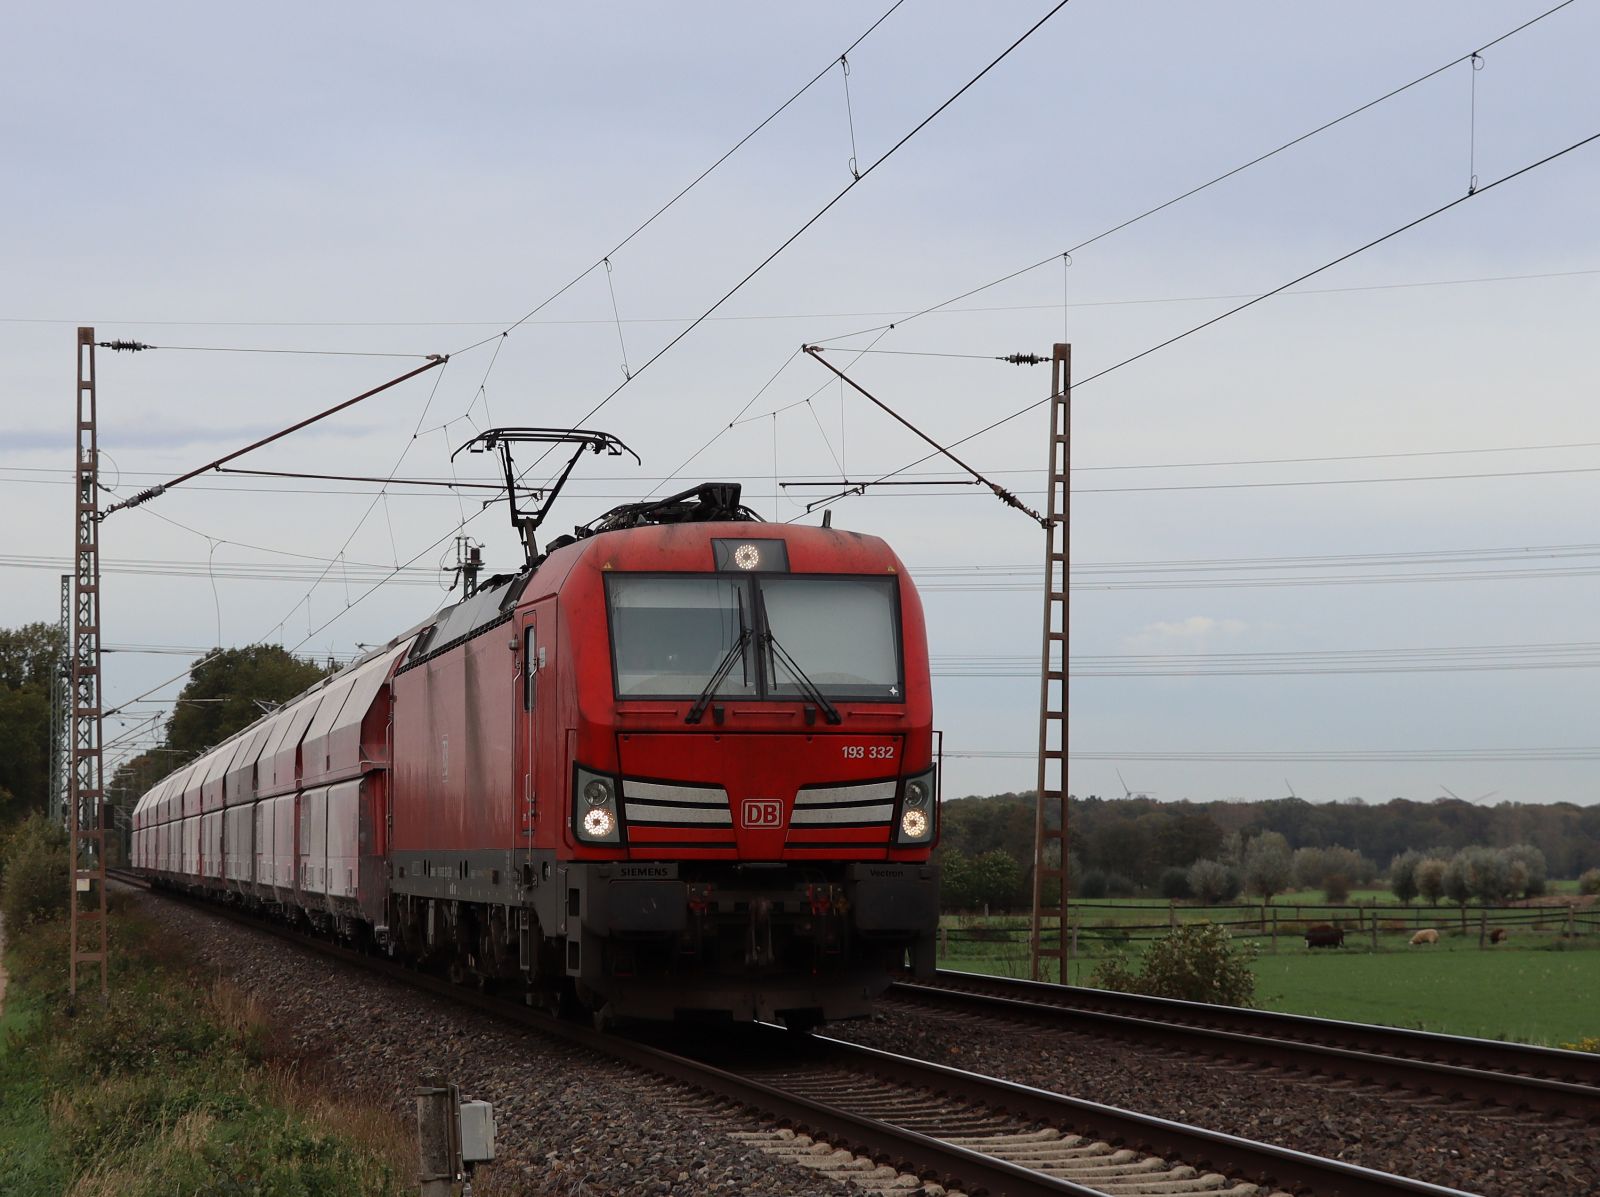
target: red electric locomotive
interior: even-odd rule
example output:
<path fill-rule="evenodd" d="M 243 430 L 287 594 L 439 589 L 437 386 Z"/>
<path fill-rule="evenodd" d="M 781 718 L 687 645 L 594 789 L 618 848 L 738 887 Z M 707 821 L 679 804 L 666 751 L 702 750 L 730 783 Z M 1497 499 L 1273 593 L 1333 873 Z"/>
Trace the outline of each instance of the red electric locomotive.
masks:
<path fill-rule="evenodd" d="M 546 1000 L 620 1017 L 669 1018 L 701 1013 L 804 1025 L 865 1014 L 894 969 L 932 970 L 936 921 L 938 783 L 923 616 L 917 592 L 898 557 L 878 538 L 826 527 L 765 524 L 738 503 L 738 486 L 712 483 L 656 503 L 623 506 L 535 557 L 527 570 L 498 579 L 236 737 L 144 797 L 135 813 L 135 863 L 170 882 L 235 894 L 468 978 L 522 984 Z"/>

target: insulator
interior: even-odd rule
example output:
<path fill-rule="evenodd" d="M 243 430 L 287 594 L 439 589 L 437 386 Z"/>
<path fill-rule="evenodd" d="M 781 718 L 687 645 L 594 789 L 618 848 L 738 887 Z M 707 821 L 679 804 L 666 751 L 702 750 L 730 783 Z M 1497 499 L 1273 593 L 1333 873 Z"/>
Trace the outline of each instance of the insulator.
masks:
<path fill-rule="evenodd" d="M 98 347 L 105 348 L 115 351 L 136 352 L 153 348 L 153 346 L 135 341 L 119 339 L 107 342 L 96 343 Z"/>
<path fill-rule="evenodd" d="M 997 359 L 1011 364 L 1024 365 L 1036 365 L 1048 363 L 1051 358 L 1035 353 L 1014 353 Z"/>
<path fill-rule="evenodd" d="M 123 506 L 127 507 L 136 506 L 165 493 L 166 485 L 158 485 L 138 493 L 129 499 Z"/>

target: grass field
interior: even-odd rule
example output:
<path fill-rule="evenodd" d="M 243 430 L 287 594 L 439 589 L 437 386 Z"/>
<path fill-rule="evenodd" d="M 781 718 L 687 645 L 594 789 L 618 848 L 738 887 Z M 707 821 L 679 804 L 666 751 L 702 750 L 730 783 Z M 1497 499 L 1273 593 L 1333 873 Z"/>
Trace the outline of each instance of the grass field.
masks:
<path fill-rule="evenodd" d="M 1589 948 L 1555 950 L 1551 947 L 1479 950 L 1474 940 L 1446 940 L 1436 947 L 1377 952 L 1297 950 L 1256 960 L 1257 1003 L 1264 1008 L 1325 1017 L 1556 1046 L 1600 1033 L 1600 950 Z"/>
<path fill-rule="evenodd" d="M 5 945 L 10 978 L 0 1042 L 0 1195 L 22 1197 L 114 1194 L 118 1197 L 172 1197 L 177 1194 L 257 1194 L 263 1197 L 392 1197 L 414 1191 L 415 1142 L 389 1109 L 339 1098 L 305 1080 L 290 1058 L 270 1055 L 270 1030 L 253 998 L 225 983 L 120 901 L 113 904 L 110 926 L 113 964 L 109 1004 L 89 997 L 70 1018 L 65 1012 L 67 930 L 62 919 L 20 929 Z"/>
<path fill-rule="evenodd" d="M 1565 942 L 1555 935 L 1561 919 L 1556 918 L 1549 934 L 1519 933 L 1508 943 L 1480 950 L 1474 922 L 1465 936 L 1444 920 L 1438 922 L 1447 933 L 1437 946 L 1410 948 L 1404 932 L 1379 936 L 1379 951 L 1372 952 L 1365 937 L 1353 938 L 1345 949 L 1307 950 L 1296 936 L 1282 935 L 1275 955 L 1267 941 L 1252 936 L 1258 954 L 1253 967 L 1257 979 L 1256 1004 L 1265 1009 L 1554 1046 L 1600 1034 L 1600 934 Z M 1030 972 L 1022 919 L 1004 918 L 981 921 L 967 918 L 939 964 L 944 968 L 1024 978 Z M 1073 962 L 1069 980 L 1087 985 L 1095 965 L 1113 949 L 1085 940 L 1086 954 Z M 1134 939 L 1124 949 L 1137 955 L 1142 945 Z"/>

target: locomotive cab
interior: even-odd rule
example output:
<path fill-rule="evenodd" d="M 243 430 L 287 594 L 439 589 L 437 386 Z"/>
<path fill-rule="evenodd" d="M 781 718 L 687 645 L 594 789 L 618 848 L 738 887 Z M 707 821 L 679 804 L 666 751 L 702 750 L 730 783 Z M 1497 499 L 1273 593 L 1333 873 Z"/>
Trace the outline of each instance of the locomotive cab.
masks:
<path fill-rule="evenodd" d="M 901 563 L 880 539 L 839 530 L 740 523 L 692 523 L 606 532 L 551 555 L 562 576 L 557 605 L 563 675 L 548 698 L 559 710 L 535 716 L 534 770 L 563 796 L 553 885 L 533 895 L 540 928 L 561 934 L 563 967 L 585 1004 L 621 1017 L 672 1018 L 699 1013 L 804 1024 L 863 1015 L 898 969 L 932 972 L 937 921 L 937 769 L 933 756 L 927 659 L 920 602 Z"/>

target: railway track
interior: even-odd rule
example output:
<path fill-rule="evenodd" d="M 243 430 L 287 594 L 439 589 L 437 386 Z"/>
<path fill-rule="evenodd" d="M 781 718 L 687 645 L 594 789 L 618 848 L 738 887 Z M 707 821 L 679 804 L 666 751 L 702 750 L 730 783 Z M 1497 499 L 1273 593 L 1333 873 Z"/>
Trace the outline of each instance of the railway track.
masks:
<path fill-rule="evenodd" d="M 503 997 L 487 995 L 214 903 L 162 893 L 193 908 L 230 919 L 312 951 L 580 1046 L 719 1098 L 782 1124 L 784 1130 L 745 1134 L 751 1145 L 886 1192 L 906 1177 L 936 1178 L 947 1192 L 1035 1197 L 1042 1194 L 1185 1195 L 1293 1194 L 1310 1197 L 1463 1197 L 1456 1190 L 819 1036 L 805 1038 L 765 1025 L 670 1050 L 659 1045 L 665 1030 L 638 1037 L 605 1034 L 531 1010 Z M 118 879 L 145 889 L 143 879 L 120 873 Z"/>
<path fill-rule="evenodd" d="M 1445 1099 L 1467 1101 L 1600 1123 L 1600 1058 L 1592 1054 L 1419 1031 L 940 970 L 933 982 L 896 982 L 889 999 L 917 1006 L 1061 1030 L 1127 1038 L 1192 1054 L 1234 1058 L 1310 1076 L 1397 1088 Z"/>

